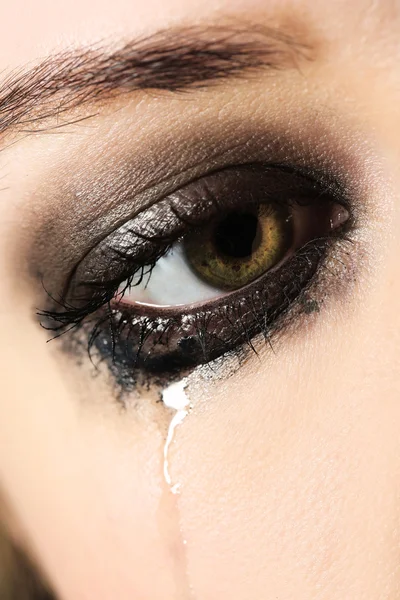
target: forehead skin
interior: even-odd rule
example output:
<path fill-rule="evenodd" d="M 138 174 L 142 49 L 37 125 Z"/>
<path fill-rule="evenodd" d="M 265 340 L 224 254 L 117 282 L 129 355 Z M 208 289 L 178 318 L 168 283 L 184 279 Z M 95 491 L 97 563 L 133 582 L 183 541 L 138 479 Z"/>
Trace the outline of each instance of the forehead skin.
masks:
<path fill-rule="evenodd" d="M 103 39 L 116 39 L 134 35 L 150 34 L 157 30 L 179 24 L 194 24 L 206 19 L 213 19 L 217 24 L 221 15 L 230 15 L 248 20 L 254 15 L 257 21 L 275 22 L 292 20 L 294 27 L 300 18 L 316 25 L 326 39 L 341 39 L 341 45 L 344 49 L 346 40 L 365 40 L 366 35 L 376 48 L 383 47 L 387 49 L 398 39 L 399 6 L 397 0 L 385 0 L 381 2 L 359 0 L 349 3 L 344 0 L 332 2 L 279 1 L 261 2 L 257 0 L 243 1 L 237 0 L 227 3 L 190 2 L 151 0 L 145 3 L 116 0 L 112 5 L 105 0 L 96 3 L 72 1 L 62 7 L 56 7 L 50 2 L 41 1 L 33 6 L 26 6 L 25 0 L 17 0 L 2 10 L 4 15 L 1 25 L 1 55 L 3 67 L 19 69 L 23 65 L 46 55 L 54 50 L 70 46 L 93 43 Z"/>
<path fill-rule="evenodd" d="M 400 315 L 398 309 L 400 283 L 400 6 L 397 1 L 301 0 L 296 2 L 155 0 L 14 1 L 0 8 L 0 71 L 8 72 L 33 65 L 55 51 L 100 42 L 115 43 L 175 26 L 234 19 L 312 32 L 320 53 L 304 74 L 300 105 L 312 94 L 323 107 L 334 97 L 335 110 L 351 121 L 372 150 L 364 165 L 369 183 L 365 198 L 373 209 L 366 215 L 363 233 L 368 265 L 356 282 L 350 303 L 336 304 L 280 353 L 260 355 L 224 382 L 204 382 L 199 407 L 180 428 L 172 451 L 173 478 L 182 485 L 179 497 L 164 495 L 161 457 L 165 434 L 151 408 L 139 420 L 133 411 L 117 412 L 100 382 L 81 383 L 80 375 L 53 355 L 37 325 L 32 323 L 32 299 L 27 292 L 14 295 L 20 281 L 9 247 L 19 235 L 21 206 L 31 201 L 32 186 L 45 176 L 48 155 L 57 153 L 58 140 L 29 138 L 0 154 L 4 185 L 0 206 L 0 311 L 2 382 L 0 392 L 0 484 L 13 516 L 8 524 L 14 538 L 28 548 L 63 600 L 187 600 L 242 599 L 394 600 L 399 597 L 400 498 Z M 258 115 L 267 109 L 260 99 L 255 109 Z M 93 395 L 79 403 L 81 389 Z M 175 545 L 177 530 L 185 545 Z M 91 129 L 93 140 L 101 131 Z M 246 106 L 246 90 L 240 98 Z"/>

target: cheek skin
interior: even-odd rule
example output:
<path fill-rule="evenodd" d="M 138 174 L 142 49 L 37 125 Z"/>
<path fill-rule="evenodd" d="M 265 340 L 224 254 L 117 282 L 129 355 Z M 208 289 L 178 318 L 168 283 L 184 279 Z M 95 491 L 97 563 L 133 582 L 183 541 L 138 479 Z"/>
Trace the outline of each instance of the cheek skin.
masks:
<path fill-rule="evenodd" d="M 398 497 L 400 490 L 400 442 L 398 434 L 400 411 L 397 392 L 391 389 L 386 363 L 393 347 L 385 348 L 384 361 L 378 362 L 373 351 L 360 352 L 359 340 L 364 338 L 365 321 L 348 329 L 349 338 L 333 334 L 328 326 L 316 344 L 295 345 L 287 355 L 254 365 L 246 377 L 234 378 L 223 384 L 218 392 L 196 407 L 180 430 L 172 457 L 173 477 L 182 484 L 179 502 L 183 535 L 187 542 L 187 559 L 189 578 L 200 598 L 378 598 L 385 586 L 387 598 L 397 598 L 398 530 Z M 365 372 L 378 375 L 366 379 Z"/>
<path fill-rule="evenodd" d="M 95 598 L 99 600 L 145 598 L 159 599 L 175 598 L 174 555 L 170 543 L 168 516 L 160 513 L 160 500 L 163 494 L 161 462 L 164 434 L 151 410 L 139 416 L 136 410 L 120 411 L 100 387 L 91 388 L 92 397 L 86 399 L 76 392 L 77 377 L 75 372 L 61 371 L 58 363 L 52 359 L 32 323 L 21 320 L 17 325 L 8 312 L 8 319 L 0 319 L 2 332 L 16 343 L 8 351 L 2 383 L 1 412 L 8 417 L 0 419 L 0 470 L 1 482 L 13 511 L 24 544 L 28 545 L 49 576 L 61 598 L 79 600 Z M 25 355 L 22 377 L 20 370 L 20 350 L 23 346 Z M 71 382 L 74 378 L 75 395 L 71 393 Z"/>
<path fill-rule="evenodd" d="M 379 349 L 377 360 L 372 342 L 396 317 L 394 304 L 390 321 L 375 308 L 366 309 L 356 323 L 349 323 L 346 336 L 338 327 L 334 336 L 330 324 L 323 325 L 313 343 L 294 343 L 288 352 L 253 360 L 236 375 L 214 387 L 202 382 L 203 401 L 197 398 L 196 386 L 193 390 L 195 409 L 178 429 L 170 459 L 172 480 L 182 484 L 178 499 L 181 533 L 186 542 L 186 574 L 197 599 L 279 596 L 302 598 L 378 597 L 383 585 L 391 599 L 396 588 L 398 499 L 400 478 L 399 407 L 387 366 L 394 351 L 390 341 Z M 168 541 L 168 515 L 163 512 L 160 462 L 164 438 L 149 412 L 141 421 L 133 410 L 119 415 L 95 395 L 83 408 L 63 383 L 63 376 L 28 323 L 17 324 L 2 322 L 2 330 L 18 342 L 9 354 L 8 391 L 1 400 L 9 419 L 0 421 L 2 476 L 25 535 L 34 542 L 34 549 L 57 586 L 62 598 L 78 600 L 89 598 L 177 598 L 174 572 L 174 548 Z M 16 368 L 23 334 L 25 353 L 41 360 L 26 361 L 24 373 L 30 384 L 30 397 Z M 366 339 L 365 350 L 360 352 L 358 339 Z M 366 338 L 367 323 L 376 323 Z"/>

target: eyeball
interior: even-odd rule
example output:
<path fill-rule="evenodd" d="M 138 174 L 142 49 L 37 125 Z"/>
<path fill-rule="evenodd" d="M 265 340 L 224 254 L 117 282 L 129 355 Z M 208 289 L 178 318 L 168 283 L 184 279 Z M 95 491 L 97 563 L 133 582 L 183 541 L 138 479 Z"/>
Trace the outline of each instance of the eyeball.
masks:
<path fill-rule="evenodd" d="M 127 289 L 125 281 L 119 288 L 123 293 L 123 301 L 140 305 L 163 307 L 182 306 L 211 300 L 227 293 L 204 282 L 192 269 L 187 259 L 183 242 L 177 242 L 166 255 L 160 258 L 152 269 L 148 277 L 144 276 L 139 284 L 139 276 L 135 276 Z"/>
<path fill-rule="evenodd" d="M 126 283 L 119 288 L 125 302 L 163 307 L 181 306 L 199 303 L 225 295 L 231 291 L 239 289 L 252 282 L 278 263 L 285 255 L 291 242 L 291 220 L 289 216 L 267 204 L 259 204 L 242 211 L 232 211 L 191 232 L 173 246 L 167 254 L 158 260 L 148 277 L 135 276 L 127 288 Z"/>

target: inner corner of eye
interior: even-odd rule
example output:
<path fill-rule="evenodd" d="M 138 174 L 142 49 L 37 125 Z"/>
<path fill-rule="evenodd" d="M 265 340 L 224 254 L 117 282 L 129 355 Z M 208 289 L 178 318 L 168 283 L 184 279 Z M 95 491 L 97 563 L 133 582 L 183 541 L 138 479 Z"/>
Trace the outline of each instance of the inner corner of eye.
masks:
<path fill-rule="evenodd" d="M 348 221 L 350 217 L 350 213 L 348 209 L 343 205 L 338 203 L 334 203 L 331 208 L 330 215 L 330 226 L 332 230 L 338 229 L 342 226 Z"/>

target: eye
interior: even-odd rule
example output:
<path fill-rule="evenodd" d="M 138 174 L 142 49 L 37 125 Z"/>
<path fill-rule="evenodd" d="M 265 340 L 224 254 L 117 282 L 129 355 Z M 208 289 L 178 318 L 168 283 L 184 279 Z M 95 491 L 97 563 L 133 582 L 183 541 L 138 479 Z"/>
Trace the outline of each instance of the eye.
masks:
<path fill-rule="evenodd" d="M 117 363 L 135 379 L 139 371 L 171 373 L 209 361 L 250 342 L 258 333 L 268 337 L 278 319 L 287 312 L 316 275 L 330 247 L 344 235 L 350 216 L 347 204 L 337 187 L 285 167 L 255 165 L 228 168 L 195 181 L 149 207 L 105 237 L 77 266 L 64 292 L 63 309 L 44 311 L 44 317 L 62 329 L 74 325 L 88 332 L 89 346 L 103 353 L 112 353 L 113 366 Z"/>
<path fill-rule="evenodd" d="M 288 251 L 293 241 L 293 227 L 292 216 L 288 210 L 278 210 L 268 205 L 261 204 L 250 207 L 245 211 L 233 211 L 213 219 L 205 226 L 188 234 L 180 241 L 173 245 L 166 255 L 158 260 L 151 272 L 151 278 L 140 281 L 133 279 L 125 290 L 126 282 L 121 287 L 124 292 L 124 302 L 128 301 L 163 306 L 183 305 L 200 302 L 224 295 L 230 291 L 236 290 L 250 283 L 276 265 Z"/>

